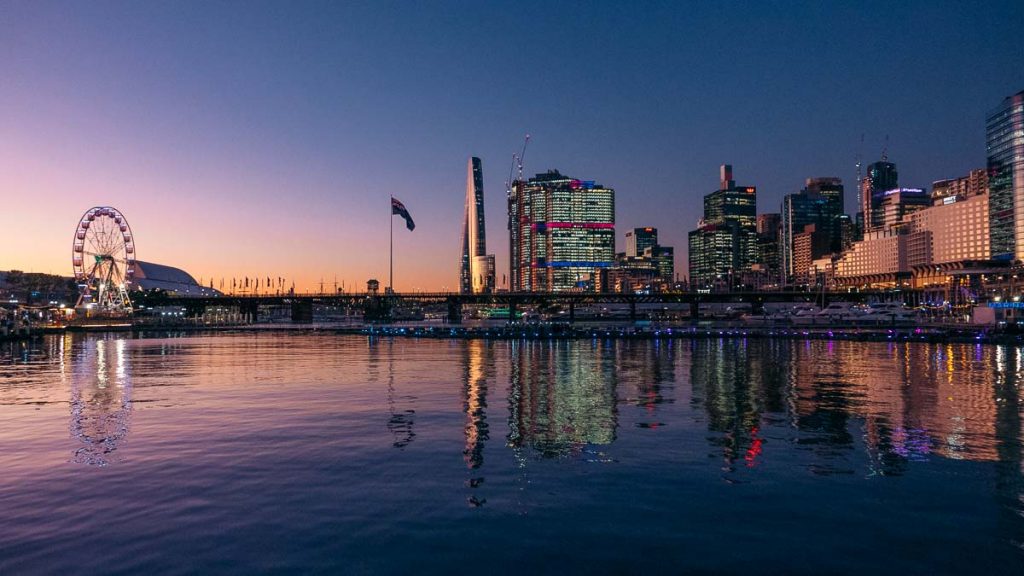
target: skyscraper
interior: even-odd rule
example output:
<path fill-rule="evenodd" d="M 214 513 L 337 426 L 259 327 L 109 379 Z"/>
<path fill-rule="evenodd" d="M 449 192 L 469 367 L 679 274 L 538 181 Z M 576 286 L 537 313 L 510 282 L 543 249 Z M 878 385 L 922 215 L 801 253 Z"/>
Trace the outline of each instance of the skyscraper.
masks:
<path fill-rule="evenodd" d="M 865 233 L 883 228 L 881 217 L 877 209 L 883 197 L 885 192 L 898 188 L 898 172 L 895 164 L 888 162 L 884 159 L 869 165 L 865 177 L 860 181 L 861 191 L 861 210 L 863 215 L 864 229 Z"/>
<path fill-rule="evenodd" d="M 625 252 L 625 256 L 633 258 L 643 256 L 645 249 L 658 244 L 658 236 L 657 229 L 652 227 L 634 228 L 634 229 L 626 232 L 625 238 L 626 242 Z"/>
<path fill-rule="evenodd" d="M 780 255 L 782 270 L 787 278 L 795 275 L 793 251 L 795 237 L 804 232 L 804 228 L 809 225 L 814 225 L 814 241 L 809 244 L 812 248 L 811 260 L 824 256 L 829 252 L 839 252 L 842 247 L 842 238 L 841 217 L 843 213 L 844 189 L 841 179 L 833 177 L 808 178 L 803 189 L 798 193 L 786 195 L 783 200 L 781 211 L 781 232 Z"/>
<path fill-rule="evenodd" d="M 992 259 L 1007 260 L 1024 259 L 1024 90 L 1007 98 L 994 110 L 987 115 L 986 128 L 987 152 L 987 166 L 989 178 L 989 206 Z"/>
<path fill-rule="evenodd" d="M 781 213 L 764 213 L 757 216 L 757 237 L 758 251 L 757 262 L 772 283 L 777 283 L 781 278 L 781 255 L 780 251 Z"/>
<path fill-rule="evenodd" d="M 702 289 L 725 283 L 731 287 L 736 279 L 758 261 L 756 201 L 756 186 L 737 186 L 733 178 L 732 165 L 722 165 L 720 169 L 720 188 L 704 196 L 704 215 L 697 230 L 689 232 L 689 269 L 691 286 Z"/>
<path fill-rule="evenodd" d="M 495 282 L 494 263 L 494 256 L 486 253 L 484 198 L 481 160 L 475 156 L 468 161 L 464 225 L 462 239 L 462 254 L 460 264 L 460 294 L 493 292 Z"/>
<path fill-rule="evenodd" d="M 593 289 L 601 289 L 596 285 L 601 272 L 613 264 L 615 255 L 615 215 L 614 190 L 589 181 L 573 179 L 552 170 L 526 181 L 518 180 L 510 188 L 508 200 L 510 243 L 510 282 L 512 291 L 568 291 L 588 285 Z"/>

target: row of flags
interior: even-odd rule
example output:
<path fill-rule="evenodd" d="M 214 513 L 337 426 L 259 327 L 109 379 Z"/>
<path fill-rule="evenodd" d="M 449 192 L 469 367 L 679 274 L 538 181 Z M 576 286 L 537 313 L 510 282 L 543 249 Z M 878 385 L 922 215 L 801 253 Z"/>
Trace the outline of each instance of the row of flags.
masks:
<path fill-rule="evenodd" d="M 256 288 L 262 287 L 267 288 L 284 288 L 287 279 L 280 277 L 274 279 L 270 277 L 263 278 L 259 277 L 246 277 L 244 278 L 231 278 L 230 288 L 231 290 L 251 287 Z M 221 278 L 219 284 L 219 289 L 223 291 L 226 287 L 226 278 Z M 209 281 L 209 288 L 213 289 L 215 284 L 213 277 Z M 204 283 L 201 278 L 198 284 L 203 287 Z M 294 287 L 294 281 L 291 286 Z"/>

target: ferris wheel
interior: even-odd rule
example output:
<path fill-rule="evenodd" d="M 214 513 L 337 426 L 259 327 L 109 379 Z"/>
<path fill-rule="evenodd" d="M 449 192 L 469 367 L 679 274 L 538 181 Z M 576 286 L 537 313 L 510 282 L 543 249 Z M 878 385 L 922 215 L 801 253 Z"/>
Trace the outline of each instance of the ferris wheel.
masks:
<path fill-rule="evenodd" d="M 132 232 L 124 216 L 114 207 L 95 207 L 85 212 L 79 222 L 74 236 L 72 257 L 76 281 L 79 287 L 78 307 L 109 314 L 131 314 L 132 308 L 127 291 L 131 288 L 136 270 L 135 249 Z"/>

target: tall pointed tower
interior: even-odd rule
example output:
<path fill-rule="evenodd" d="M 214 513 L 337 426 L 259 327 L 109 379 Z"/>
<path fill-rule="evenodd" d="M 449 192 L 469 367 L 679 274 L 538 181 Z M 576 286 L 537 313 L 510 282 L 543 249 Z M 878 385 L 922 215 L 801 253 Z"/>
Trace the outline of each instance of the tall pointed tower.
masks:
<path fill-rule="evenodd" d="M 460 292 L 465 294 L 491 292 L 494 288 L 494 256 L 486 254 L 486 243 L 482 165 L 480 158 L 472 157 L 468 161 L 465 211 L 461 260 L 460 265 Z"/>

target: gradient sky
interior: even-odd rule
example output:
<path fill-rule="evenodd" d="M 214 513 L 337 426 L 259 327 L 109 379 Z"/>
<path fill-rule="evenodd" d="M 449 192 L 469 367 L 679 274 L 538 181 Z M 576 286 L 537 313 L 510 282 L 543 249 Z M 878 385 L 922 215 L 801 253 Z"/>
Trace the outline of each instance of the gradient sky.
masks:
<path fill-rule="evenodd" d="M 923 187 L 985 165 L 984 116 L 1004 98 L 1024 88 L 1024 2 L 565 2 L 52 2 L 4 0 L 0 13 L 0 267 L 71 275 L 71 239 L 79 216 L 93 205 L 112 205 L 124 212 L 134 230 L 139 259 L 183 267 L 197 277 L 285 276 L 302 289 L 343 282 L 348 287 L 387 277 L 389 194 L 403 200 L 418 224 L 412 233 L 395 223 L 395 285 L 398 290 L 456 288 L 467 157 L 483 158 L 489 251 L 497 253 L 499 284 L 508 260 L 504 180 L 526 133 L 532 137 L 524 168 L 528 176 L 551 168 L 616 188 L 619 250 L 628 227 L 657 225 L 663 244 L 676 246 L 678 269 L 685 272 L 686 232 L 697 225 L 703 195 L 717 187 L 718 164 L 732 162 L 738 183 L 759 186 L 759 212 L 777 211 L 783 194 L 797 191 L 808 176 L 840 176 L 847 184 L 847 209 L 853 211 L 856 155 L 876 161 L 888 135 L 888 157 L 899 166 L 901 185 Z"/>

